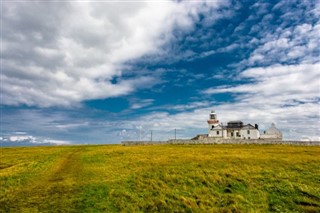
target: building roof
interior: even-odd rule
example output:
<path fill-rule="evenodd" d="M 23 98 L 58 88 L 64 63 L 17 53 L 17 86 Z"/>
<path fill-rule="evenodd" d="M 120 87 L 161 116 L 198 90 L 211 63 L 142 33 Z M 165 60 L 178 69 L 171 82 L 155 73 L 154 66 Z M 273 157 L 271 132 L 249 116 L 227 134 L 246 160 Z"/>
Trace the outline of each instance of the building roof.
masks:
<path fill-rule="evenodd" d="M 222 129 L 227 129 L 227 127 L 220 124 L 216 126 L 211 129 L 212 130 L 217 129 L 221 130 Z"/>
<path fill-rule="evenodd" d="M 229 121 L 227 124 L 227 129 L 241 129 L 243 126 L 243 122 L 241 121 Z"/>
<path fill-rule="evenodd" d="M 230 121 L 227 123 L 244 123 L 240 120 L 232 120 L 234 121 Z"/>
<path fill-rule="evenodd" d="M 211 129 L 212 130 L 230 129 L 235 130 L 239 130 L 243 129 L 247 130 L 252 129 L 256 129 L 256 127 L 250 124 L 239 126 L 224 126 L 221 124 L 220 124 L 216 126 Z"/>
<path fill-rule="evenodd" d="M 256 129 L 255 126 L 254 126 L 250 124 L 246 124 L 248 125 L 244 125 L 241 129 Z"/>
<path fill-rule="evenodd" d="M 190 140 L 198 140 L 203 138 L 207 138 L 208 136 L 208 134 L 199 134 L 197 135 Z"/>

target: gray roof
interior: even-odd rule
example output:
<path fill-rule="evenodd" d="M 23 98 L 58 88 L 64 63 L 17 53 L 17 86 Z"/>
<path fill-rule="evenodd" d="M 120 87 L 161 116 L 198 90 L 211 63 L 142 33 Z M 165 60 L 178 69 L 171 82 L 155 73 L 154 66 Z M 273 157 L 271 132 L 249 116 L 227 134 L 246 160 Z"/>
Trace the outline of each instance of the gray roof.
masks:
<path fill-rule="evenodd" d="M 244 129 L 256 129 L 255 126 L 251 125 L 252 124 L 249 124 L 245 125 L 241 128 Z"/>
<path fill-rule="evenodd" d="M 215 127 L 211 129 L 213 129 L 213 130 L 218 128 L 216 127 L 218 127 L 222 129 L 227 129 L 227 127 L 220 124 L 219 124 Z"/>
<path fill-rule="evenodd" d="M 235 120 L 234 121 L 230 121 L 227 123 L 244 123 L 240 120 Z"/>

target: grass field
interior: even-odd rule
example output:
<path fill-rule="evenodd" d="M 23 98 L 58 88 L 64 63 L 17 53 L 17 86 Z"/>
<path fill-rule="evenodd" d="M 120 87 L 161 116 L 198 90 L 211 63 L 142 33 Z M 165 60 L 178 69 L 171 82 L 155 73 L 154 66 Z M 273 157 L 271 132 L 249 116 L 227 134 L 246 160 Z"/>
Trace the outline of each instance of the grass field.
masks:
<path fill-rule="evenodd" d="M 320 147 L 272 145 L 165 145 L 133 146 L 106 145 L 102 146 L 73 146 L 18 148 L 1 148 L 0 165 L 0 212 L 178 212 L 320 212 Z"/>

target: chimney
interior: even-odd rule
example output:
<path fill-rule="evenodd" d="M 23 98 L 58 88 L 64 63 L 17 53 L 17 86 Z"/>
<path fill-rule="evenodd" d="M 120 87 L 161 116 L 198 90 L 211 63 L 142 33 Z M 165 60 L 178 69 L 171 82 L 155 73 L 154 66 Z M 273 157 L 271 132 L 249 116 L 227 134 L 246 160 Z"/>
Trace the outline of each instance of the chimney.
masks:
<path fill-rule="evenodd" d="M 255 128 L 258 129 L 258 124 L 255 124 Z"/>

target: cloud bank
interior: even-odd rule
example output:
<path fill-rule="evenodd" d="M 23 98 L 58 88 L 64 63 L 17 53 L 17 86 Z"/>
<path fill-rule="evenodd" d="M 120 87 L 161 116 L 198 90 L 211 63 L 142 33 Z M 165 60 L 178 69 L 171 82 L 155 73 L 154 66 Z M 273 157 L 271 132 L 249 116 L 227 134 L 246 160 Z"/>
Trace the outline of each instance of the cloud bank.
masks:
<path fill-rule="evenodd" d="M 62 140 L 56 140 L 45 138 L 41 138 L 35 137 L 26 133 L 11 133 L 11 134 L 0 137 L 0 140 L 1 146 L 39 146 L 58 145 L 67 145 L 72 143 L 70 141 Z"/>
<path fill-rule="evenodd" d="M 2 13 L 3 21 L 2 43 L 3 63 L 1 77 L 1 90 L 3 94 L 3 105 L 22 105 L 46 107 L 55 106 L 66 106 L 86 100 L 123 96 L 142 88 L 148 88 L 160 81 L 151 74 L 139 75 L 133 75 L 140 70 L 130 70 L 132 77 L 124 78 L 125 70 L 131 69 L 125 63 L 148 54 L 161 54 L 161 47 L 169 42 L 173 36 L 172 31 L 177 29 L 186 30 L 193 28 L 198 13 L 205 8 L 216 8 L 219 2 L 204 2 L 200 3 L 190 2 L 162 1 L 158 2 L 59 2 L 11 2 L 5 1 L 3 5 Z"/>

